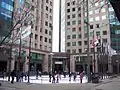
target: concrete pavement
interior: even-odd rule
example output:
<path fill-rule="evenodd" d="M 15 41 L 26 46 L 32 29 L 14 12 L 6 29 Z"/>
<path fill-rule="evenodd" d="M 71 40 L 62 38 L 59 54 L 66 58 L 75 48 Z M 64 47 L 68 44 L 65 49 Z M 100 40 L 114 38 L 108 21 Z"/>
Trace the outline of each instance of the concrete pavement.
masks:
<path fill-rule="evenodd" d="M 2 86 L 0 86 L 0 90 L 120 90 L 120 77 L 116 77 L 118 78 L 108 79 L 106 79 L 103 81 L 97 84 L 90 83 L 80 84 L 32 84 L 22 83 L 18 83 L 10 84 L 12 83 L 2 81 Z"/>

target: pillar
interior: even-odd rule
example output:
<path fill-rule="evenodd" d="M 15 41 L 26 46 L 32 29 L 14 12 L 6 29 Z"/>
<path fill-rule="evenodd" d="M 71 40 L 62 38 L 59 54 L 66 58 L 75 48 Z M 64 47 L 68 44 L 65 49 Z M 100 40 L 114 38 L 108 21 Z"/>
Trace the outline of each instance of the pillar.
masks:
<path fill-rule="evenodd" d="M 72 55 L 70 57 L 70 72 L 75 72 L 75 57 L 76 56 Z"/>
<path fill-rule="evenodd" d="M 48 72 L 48 55 L 47 53 L 44 57 L 43 64 L 43 66 L 42 64 L 43 70 L 41 71 L 45 72 Z"/>
<path fill-rule="evenodd" d="M 111 73 L 113 72 L 112 63 L 111 57 L 109 55 L 108 58 L 108 72 Z"/>
<path fill-rule="evenodd" d="M 26 50 L 26 58 L 24 64 L 24 72 L 28 72 L 28 68 L 29 60 L 28 55 L 29 57 L 29 50 Z"/>

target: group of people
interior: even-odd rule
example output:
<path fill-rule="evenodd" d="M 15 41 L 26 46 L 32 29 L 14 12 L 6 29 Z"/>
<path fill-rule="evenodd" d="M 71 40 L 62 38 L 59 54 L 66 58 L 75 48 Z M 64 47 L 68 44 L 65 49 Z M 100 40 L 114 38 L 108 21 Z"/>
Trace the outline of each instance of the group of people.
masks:
<path fill-rule="evenodd" d="M 51 73 L 50 71 L 49 76 L 49 82 L 55 83 L 59 83 L 59 79 L 61 79 L 61 77 L 60 73 Z M 76 81 L 77 76 L 77 72 L 73 73 L 70 72 L 69 75 L 69 80 L 70 82 L 73 75 L 73 81 Z M 79 73 L 80 78 L 80 82 L 81 84 L 85 73 L 83 72 L 85 71 L 83 71 Z M 63 71 L 64 78 L 66 78 L 67 73 L 64 73 Z M 55 78 L 55 76 L 56 76 L 56 77 Z"/>

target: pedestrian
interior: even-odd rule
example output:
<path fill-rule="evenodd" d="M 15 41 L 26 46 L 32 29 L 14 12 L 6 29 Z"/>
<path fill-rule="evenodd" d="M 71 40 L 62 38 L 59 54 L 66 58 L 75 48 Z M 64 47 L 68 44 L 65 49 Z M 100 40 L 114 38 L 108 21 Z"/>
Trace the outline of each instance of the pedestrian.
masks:
<path fill-rule="evenodd" d="M 80 83 L 82 83 L 83 75 L 84 77 L 84 72 L 81 72 L 80 75 Z"/>
<path fill-rule="evenodd" d="M 38 79 L 39 71 L 37 69 L 36 74 L 36 79 Z"/>
<path fill-rule="evenodd" d="M 55 83 L 55 74 L 53 72 L 52 77 L 53 78 L 52 83 Z"/>
<path fill-rule="evenodd" d="M 23 82 L 24 73 L 22 72 L 21 71 L 20 78 L 20 82 Z"/>
<path fill-rule="evenodd" d="M 51 82 L 51 76 L 52 76 L 51 72 L 49 72 L 49 82 Z"/>
<path fill-rule="evenodd" d="M 56 79 L 57 77 L 56 83 L 59 83 L 59 77 L 60 77 L 58 73 L 57 75 Z"/>
<path fill-rule="evenodd" d="M 69 83 L 71 80 L 72 73 L 70 71 L 69 76 Z"/>
<path fill-rule="evenodd" d="M 73 81 L 77 81 L 76 80 L 77 75 L 75 71 L 74 75 L 73 79 L 74 77 Z"/>
<path fill-rule="evenodd" d="M 15 71 L 14 69 L 11 73 L 12 80 L 11 81 L 12 85 L 14 82 L 14 78 L 16 75 Z"/>

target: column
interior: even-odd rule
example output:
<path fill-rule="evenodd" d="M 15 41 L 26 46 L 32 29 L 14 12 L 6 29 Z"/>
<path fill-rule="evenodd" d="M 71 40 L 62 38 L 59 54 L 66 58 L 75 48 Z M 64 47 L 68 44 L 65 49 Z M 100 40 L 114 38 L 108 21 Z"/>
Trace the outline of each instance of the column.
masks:
<path fill-rule="evenodd" d="M 113 72 L 112 65 L 112 61 L 110 56 L 108 56 L 108 72 L 111 73 Z"/>
<path fill-rule="evenodd" d="M 11 70 L 12 72 L 15 68 L 14 69 L 15 65 L 15 59 L 14 57 L 11 61 Z"/>
<path fill-rule="evenodd" d="M 72 55 L 70 57 L 70 72 L 75 72 L 75 57 L 76 56 Z"/>
<path fill-rule="evenodd" d="M 28 55 L 29 57 L 29 52 L 30 51 L 26 50 L 26 58 L 24 64 L 24 72 L 28 72 L 28 68 L 29 60 Z"/>
<path fill-rule="evenodd" d="M 44 57 L 43 64 L 42 68 L 43 66 L 43 69 L 42 71 L 44 72 L 48 72 L 48 55 L 47 53 Z"/>

